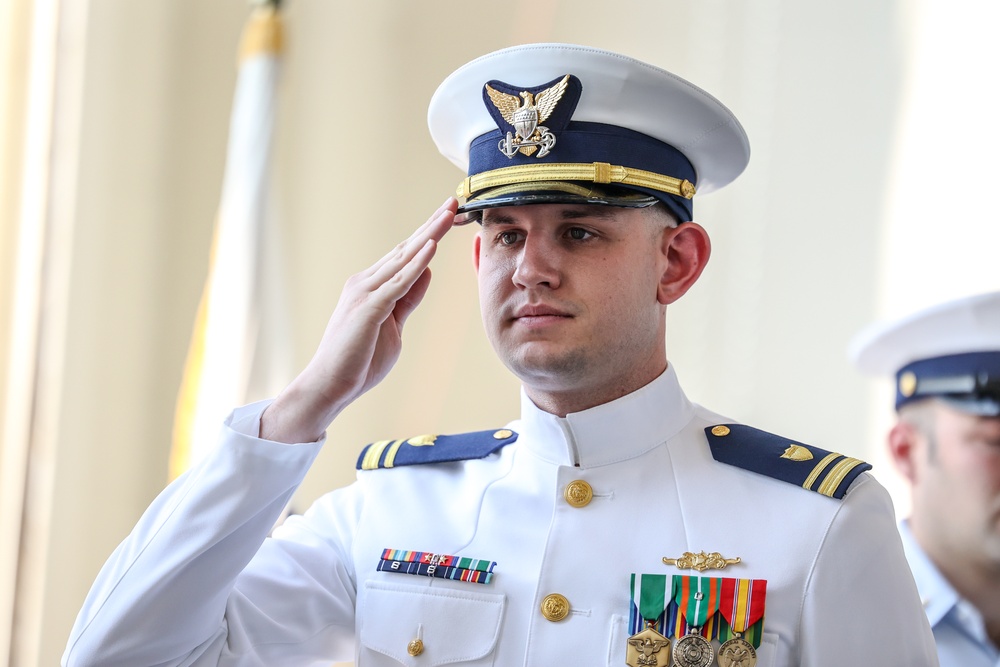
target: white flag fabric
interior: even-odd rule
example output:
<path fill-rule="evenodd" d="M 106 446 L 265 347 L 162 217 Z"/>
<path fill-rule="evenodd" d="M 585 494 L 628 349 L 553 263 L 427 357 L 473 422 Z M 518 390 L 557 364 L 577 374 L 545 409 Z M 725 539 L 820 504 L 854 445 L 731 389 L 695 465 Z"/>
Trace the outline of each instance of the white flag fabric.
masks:
<path fill-rule="evenodd" d="M 286 372 L 289 352 L 282 329 L 287 321 L 280 309 L 282 283 L 277 232 L 267 214 L 269 163 L 282 41 L 280 18 L 274 5 L 255 9 L 244 30 L 231 121 L 224 180 L 212 247 L 209 271 L 196 320 L 177 403 L 170 466 L 171 480 L 195 464 L 216 440 L 224 417 L 235 407 L 246 402 L 254 391 L 257 399 L 272 393 L 289 379 Z"/>

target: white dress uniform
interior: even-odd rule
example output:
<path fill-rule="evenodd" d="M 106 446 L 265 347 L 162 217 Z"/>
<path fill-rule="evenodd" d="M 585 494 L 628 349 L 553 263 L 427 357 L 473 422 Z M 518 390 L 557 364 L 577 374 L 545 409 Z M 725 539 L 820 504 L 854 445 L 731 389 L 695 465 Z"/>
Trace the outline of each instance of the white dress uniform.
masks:
<path fill-rule="evenodd" d="M 989 639 L 983 618 L 977 608 L 959 595 L 938 570 L 916 542 L 906 522 L 901 522 L 900 529 L 905 553 L 913 574 L 933 632 L 941 667 L 1000 667 L 1000 653 Z"/>
<path fill-rule="evenodd" d="M 166 489 L 103 568 L 73 630 L 63 663 L 71 666 L 210 665 L 322 665 L 353 658 L 360 667 L 399 666 L 625 665 L 632 574 L 685 574 L 662 560 L 705 551 L 741 561 L 706 576 L 766 579 L 766 606 L 756 667 L 871 665 L 909 667 L 937 664 L 932 637 L 906 564 L 887 492 L 869 475 L 861 473 L 841 500 L 713 459 L 705 429 L 725 420 L 687 400 L 671 367 L 653 383 L 617 401 L 559 419 L 522 398 L 522 417 L 508 426 L 518 439 L 481 459 L 360 471 L 355 484 L 322 497 L 304 516 L 293 516 L 268 539 L 268 532 L 315 457 L 321 444 L 284 445 L 255 438 L 262 404 L 236 410 L 217 449 L 199 466 Z M 493 577 L 487 585 L 377 570 L 384 549 L 425 551 L 496 561 Z M 569 602 L 566 618 L 550 621 L 541 606 L 554 593 Z M 566 501 L 566 488 L 588 484 L 593 496 Z"/>

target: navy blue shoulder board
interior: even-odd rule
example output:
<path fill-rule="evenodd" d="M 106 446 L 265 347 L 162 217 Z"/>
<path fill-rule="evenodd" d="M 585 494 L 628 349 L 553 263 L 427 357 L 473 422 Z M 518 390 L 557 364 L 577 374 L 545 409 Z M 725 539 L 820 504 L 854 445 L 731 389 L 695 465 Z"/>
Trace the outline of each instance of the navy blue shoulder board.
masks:
<path fill-rule="evenodd" d="M 481 458 L 485 457 L 518 439 L 518 434 L 508 429 L 500 429 L 453 435 L 426 435 L 400 440 L 384 440 L 367 445 L 360 454 L 357 464 L 357 470 L 370 470 L 420 464 L 450 462 Z"/>
<path fill-rule="evenodd" d="M 720 424 L 705 429 L 713 457 L 718 461 L 791 483 L 833 498 L 842 499 L 851 484 L 858 475 L 873 466 L 861 460 L 800 443 L 741 424 Z"/>

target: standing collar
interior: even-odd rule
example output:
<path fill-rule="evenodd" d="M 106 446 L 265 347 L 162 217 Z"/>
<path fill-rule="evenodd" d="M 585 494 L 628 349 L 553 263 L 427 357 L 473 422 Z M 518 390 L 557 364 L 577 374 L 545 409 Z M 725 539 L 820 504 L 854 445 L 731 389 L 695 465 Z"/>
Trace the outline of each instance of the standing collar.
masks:
<path fill-rule="evenodd" d="M 585 468 L 605 465 L 637 457 L 664 442 L 681 430 L 691 419 L 694 409 L 679 386 L 674 367 L 669 366 L 660 376 L 640 389 L 619 399 L 562 418 L 539 409 L 521 388 L 521 404 L 520 443 L 543 460 L 562 465 L 575 465 Z"/>

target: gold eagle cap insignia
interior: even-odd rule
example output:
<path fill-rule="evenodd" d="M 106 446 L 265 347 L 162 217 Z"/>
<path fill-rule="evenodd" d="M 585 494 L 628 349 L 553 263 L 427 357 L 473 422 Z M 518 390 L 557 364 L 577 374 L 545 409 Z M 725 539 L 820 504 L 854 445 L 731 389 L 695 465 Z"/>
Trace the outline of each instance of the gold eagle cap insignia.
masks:
<path fill-rule="evenodd" d="M 567 89 L 570 78 L 568 74 L 552 86 L 535 94 L 523 90 L 517 95 L 505 93 L 485 84 L 486 92 L 503 119 L 515 129 L 514 135 L 508 132 L 506 138 L 501 141 L 498 147 L 509 159 L 519 151 L 528 157 L 538 151 L 538 158 L 547 155 L 556 142 L 555 135 L 542 125 L 551 115 Z"/>

